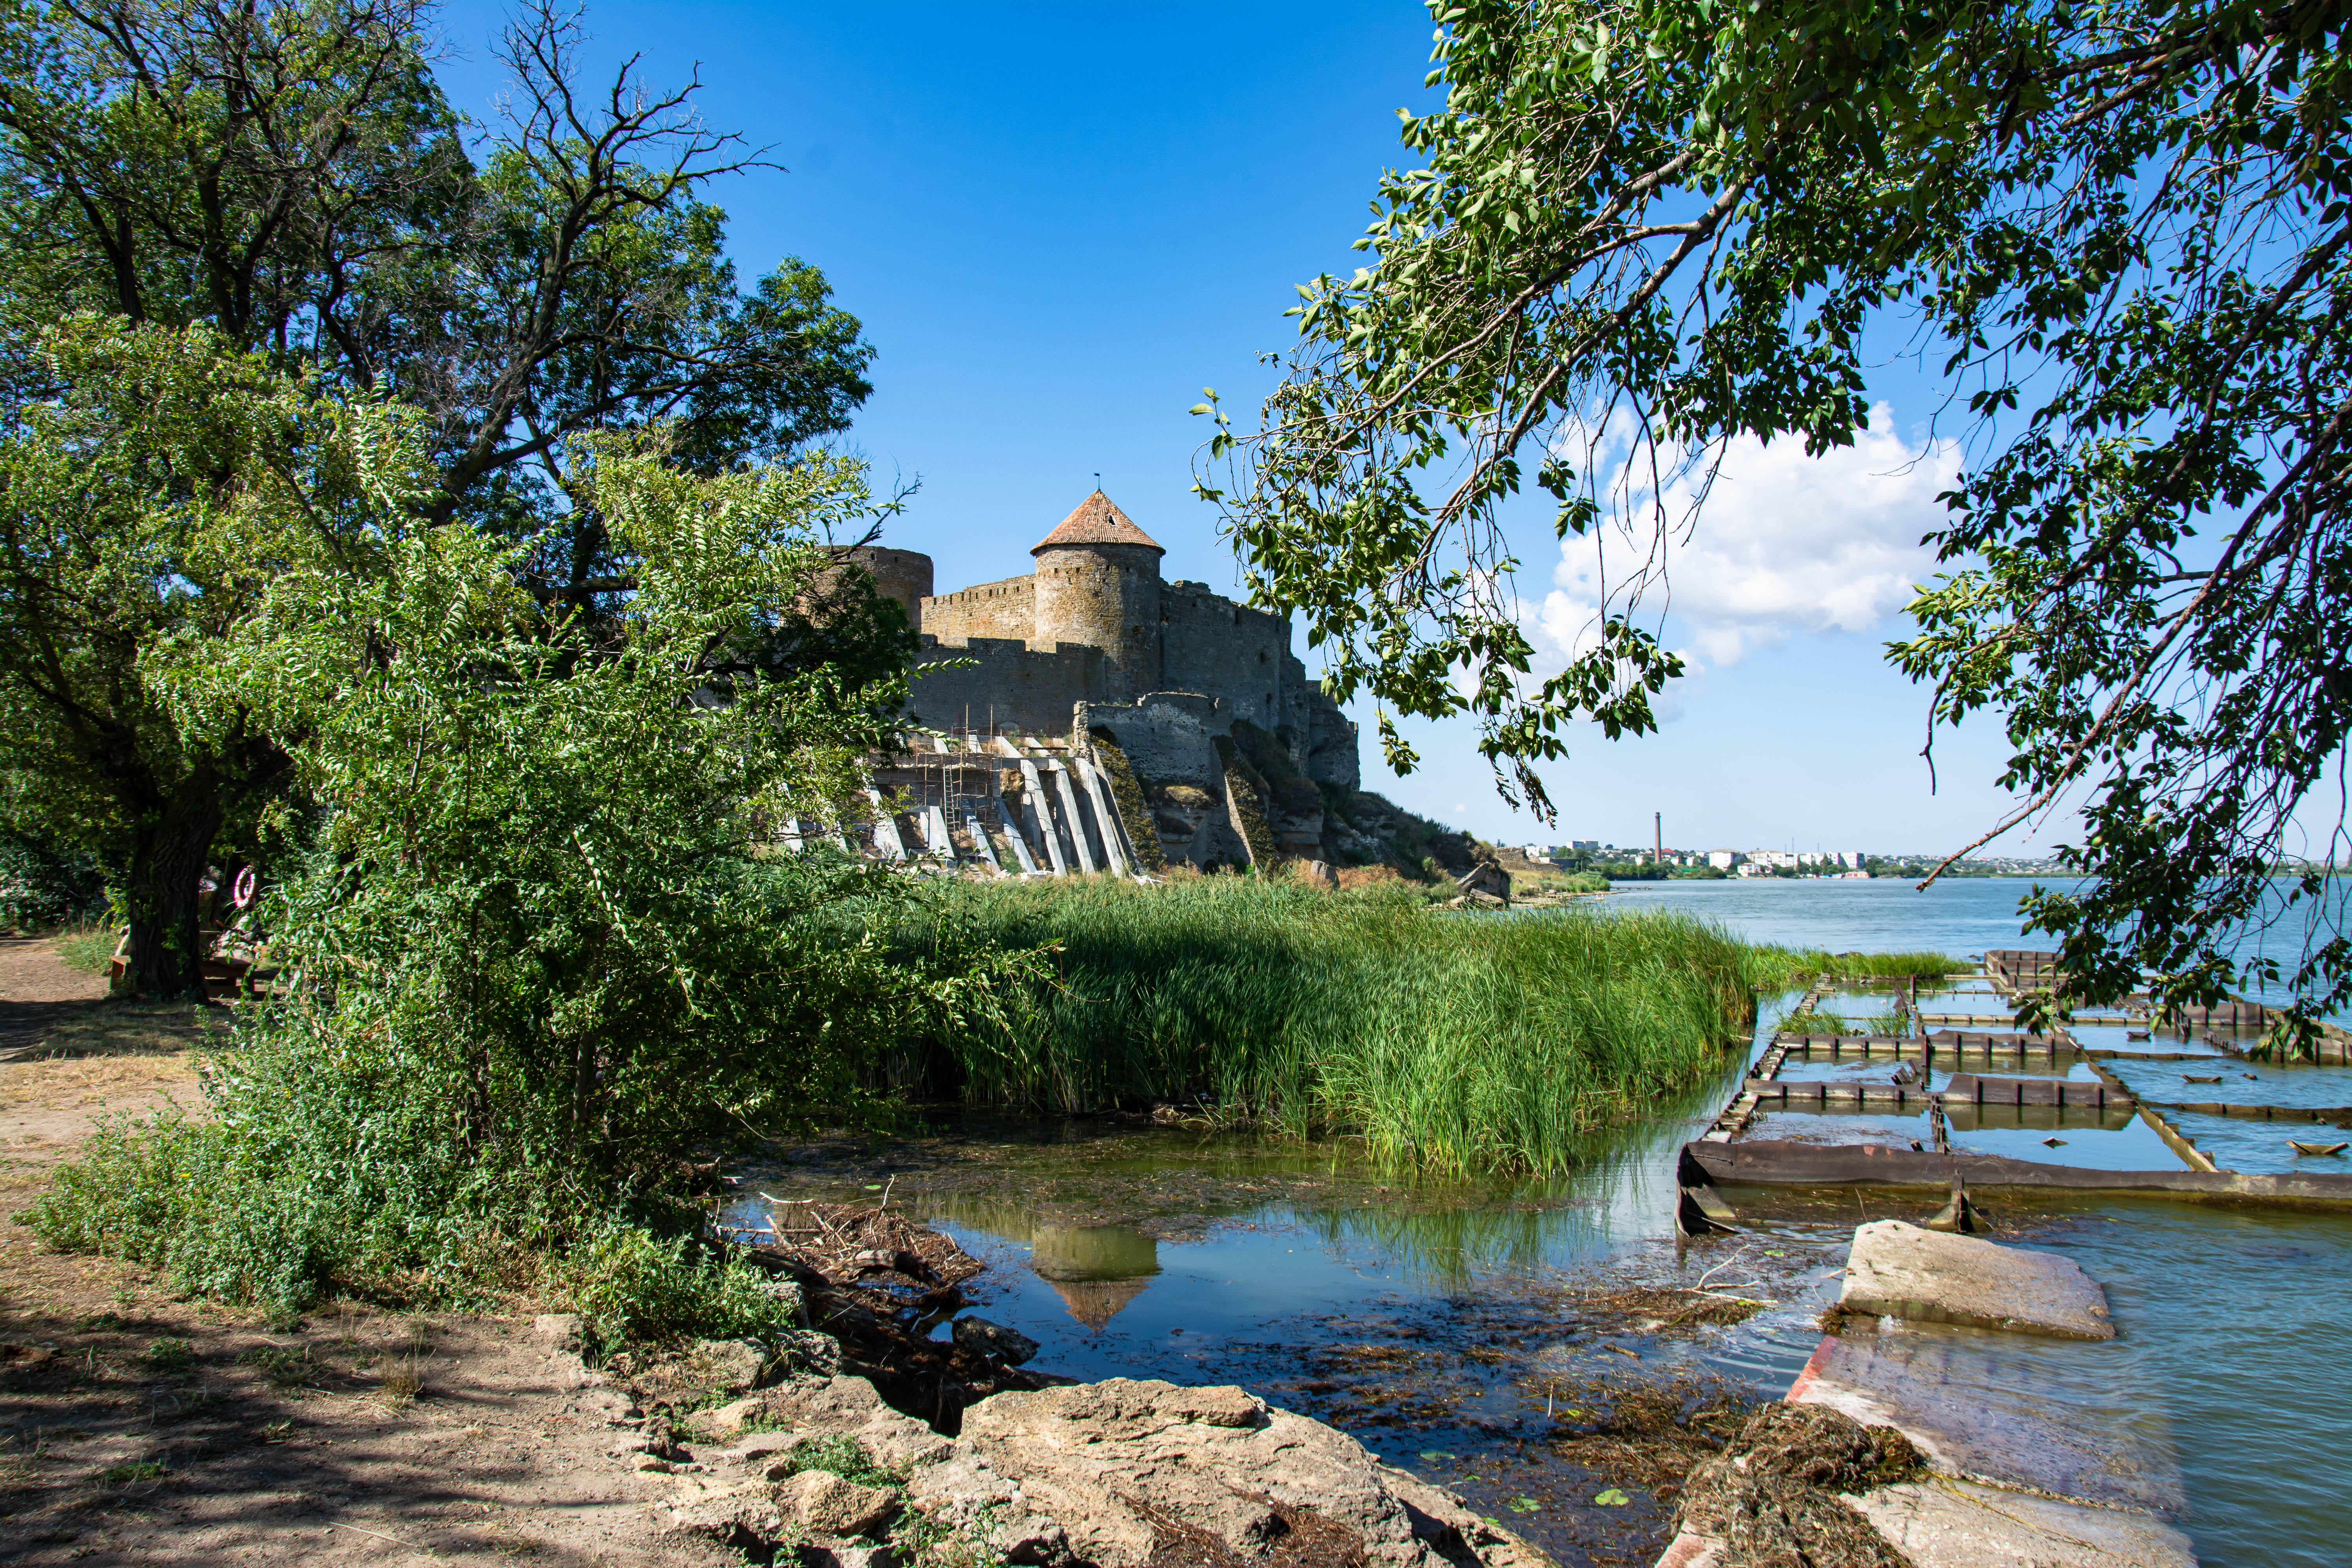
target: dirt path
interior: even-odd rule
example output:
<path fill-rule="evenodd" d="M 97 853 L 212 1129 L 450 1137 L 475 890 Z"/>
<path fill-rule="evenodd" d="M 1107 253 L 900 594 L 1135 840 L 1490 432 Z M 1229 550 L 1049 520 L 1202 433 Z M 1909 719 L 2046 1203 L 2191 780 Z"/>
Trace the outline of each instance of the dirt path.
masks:
<path fill-rule="evenodd" d="M 611 1454 L 628 1400 L 534 1337 L 529 1319 L 405 1314 L 352 1302 L 282 1329 L 173 1292 L 160 1276 L 140 1266 L 47 1251 L 20 1219 L 104 1110 L 197 1104 L 195 1077 L 185 1050 L 131 1051 L 0 1063 L 0 1562 L 26 1564 L 486 1563 L 708 1565 L 740 1560 L 656 1533 L 644 1504 L 671 1489 Z M 106 1037 L 202 1030 L 214 1021 L 185 1008 L 181 1015 L 121 1014 Z M 20 949 L 4 983 L 30 970 Z"/>
<path fill-rule="evenodd" d="M 60 1024 L 85 1015 L 107 996 L 107 980 L 72 969 L 57 956 L 54 939 L 0 936 L 0 1061 L 38 1047 L 44 1037 Z"/>

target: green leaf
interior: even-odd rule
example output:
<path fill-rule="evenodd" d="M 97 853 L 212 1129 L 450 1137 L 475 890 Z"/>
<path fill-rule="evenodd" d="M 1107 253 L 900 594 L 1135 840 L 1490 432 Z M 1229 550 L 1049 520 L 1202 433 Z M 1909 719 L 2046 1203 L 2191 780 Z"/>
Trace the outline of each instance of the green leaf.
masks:
<path fill-rule="evenodd" d="M 1596 1506 L 1617 1507 L 1629 1505 L 1633 1499 L 1622 1489 L 1612 1488 L 1599 1492 L 1592 1500 Z"/>

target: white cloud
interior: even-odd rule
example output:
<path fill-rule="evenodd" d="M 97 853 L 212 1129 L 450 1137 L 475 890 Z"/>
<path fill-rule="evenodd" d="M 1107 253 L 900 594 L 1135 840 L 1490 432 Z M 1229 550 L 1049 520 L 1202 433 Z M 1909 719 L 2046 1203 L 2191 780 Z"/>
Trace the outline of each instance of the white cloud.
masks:
<path fill-rule="evenodd" d="M 1934 570 L 1934 553 L 1917 542 L 1947 515 L 1937 494 L 1952 487 L 1958 470 L 1958 449 L 1949 443 L 1911 445 L 1894 433 L 1892 409 L 1881 403 L 1853 446 L 1808 458 L 1799 438 L 1784 437 L 1769 447 L 1750 437 L 1731 442 L 1696 521 L 1685 530 L 1697 495 L 1695 478 L 1670 480 L 1664 490 L 1665 595 L 1654 585 L 1644 596 L 1645 608 L 1667 603 L 1696 653 L 1721 667 L 1802 634 L 1867 631 L 1898 610 Z M 1563 663 L 1593 645 L 1605 584 L 1612 594 L 1650 554 L 1655 534 L 1612 529 L 1597 537 L 1565 541 L 1551 590 L 1531 617 L 1528 631 L 1538 645 Z M 1654 518 L 1645 492 L 1633 499 L 1644 519 Z"/>

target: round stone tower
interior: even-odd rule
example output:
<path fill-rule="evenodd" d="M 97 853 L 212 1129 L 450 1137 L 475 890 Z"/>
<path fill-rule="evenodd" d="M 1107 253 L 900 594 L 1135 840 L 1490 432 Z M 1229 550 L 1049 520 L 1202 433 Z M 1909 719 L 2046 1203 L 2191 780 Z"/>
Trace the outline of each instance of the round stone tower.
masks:
<path fill-rule="evenodd" d="M 841 563 L 821 574 L 820 591 L 830 591 L 845 565 L 861 567 L 874 577 L 881 595 L 897 601 L 904 607 L 910 627 L 920 630 L 920 602 L 933 593 L 934 562 L 925 553 L 875 546 L 827 546 L 833 559 Z"/>
<path fill-rule="evenodd" d="M 1034 642 L 1078 643 L 1103 649 L 1112 700 L 1129 700 L 1161 686 L 1160 558 L 1166 553 L 1097 489 L 1031 552 L 1035 561 Z"/>

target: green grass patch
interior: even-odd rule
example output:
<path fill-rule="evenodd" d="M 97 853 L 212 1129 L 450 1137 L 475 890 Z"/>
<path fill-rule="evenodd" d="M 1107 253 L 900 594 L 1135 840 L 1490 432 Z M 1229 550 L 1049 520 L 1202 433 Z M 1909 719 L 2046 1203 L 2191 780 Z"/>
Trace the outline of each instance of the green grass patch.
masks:
<path fill-rule="evenodd" d="M 858 1484 L 881 1487 L 903 1485 L 906 1477 L 878 1463 L 855 1436 L 843 1433 L 804 1439 L 779 1458 L 791 1474 L 815 1471 L 829 1472 Z"/>
<path fill-rule="evenodd" d="M 959 940 L 1056 948 L 1059 979 L 1006 1026 L 975 1031 L 898 1063 L 891 1086 L 1039 1111 L 1080 1110 L 1129 1100 L 1203 1096 L 1220 1116 L 1306 1136 L 1358 1135 L 1380 1159 L 1445 1171 L 1559 1168 L 1570 1160 L 1575 1134 L 1694 1083 L 1753 1021 L 1753 951 L 1711 924 L 1667 910 L 1613 913 L 1575 908 L 1503 919 L 1436 913 L 1399 889 L 1330 893 L 1280 879 L 1211 877 L 1151 888 L 1109 882 L 966 884 L 955 890 L 935 928 L 911 930 L 918 947 L 950 929 Z"/>
<path fill-rule="evenodd" d="M 83 973 L 100 975 L 107 974 L 119 938 L 117 932 L 109 928 L 83 928 L 64 932 L 55 940 L 55 950 L 59 959 L 68 967 Z"/>
<path fill-rule="evenodd" d="M 1856 1018 L 1816 1008 L 1811 1012 L 1792 1015 L 1781 1020 L 1776 1027 L 1777 1034 L 1826 1036 L 1900 1035 L 1908 1033 L 1908 1018 L 1888 1015 L 1878 1015 Z"/>
<path fill-rule="evenodd" d="M 169 1472 L 167 1466 L 161 1461 L 145 1460 L 115 1465 L 100 1471 L 94 1479 L 100 1485 L 122 1485 L 160 1479 Z"/>
<path fill-rule="evenodd" d="M 1757 950 L 1777 966 L 1782 983 L 1793 984 L 1817 976 L 1858 979 L 1906 977 L 1937 978 L 1974 972 L 1977 966 L 1969 961 L 1931 952 L 1831 953 L 1822 950 L 1801 950 L 1774 947 Z"/>
<path fill-rule="evenodd" d="M 173 1374 L 186 1371 L 195 1363 L 196 1359 L 191 1342 L 182 1338 L 167 1337 L 155 1340 L 146 1349 L 143 1359 L 152 1369 L 165 1374 Z"/>

